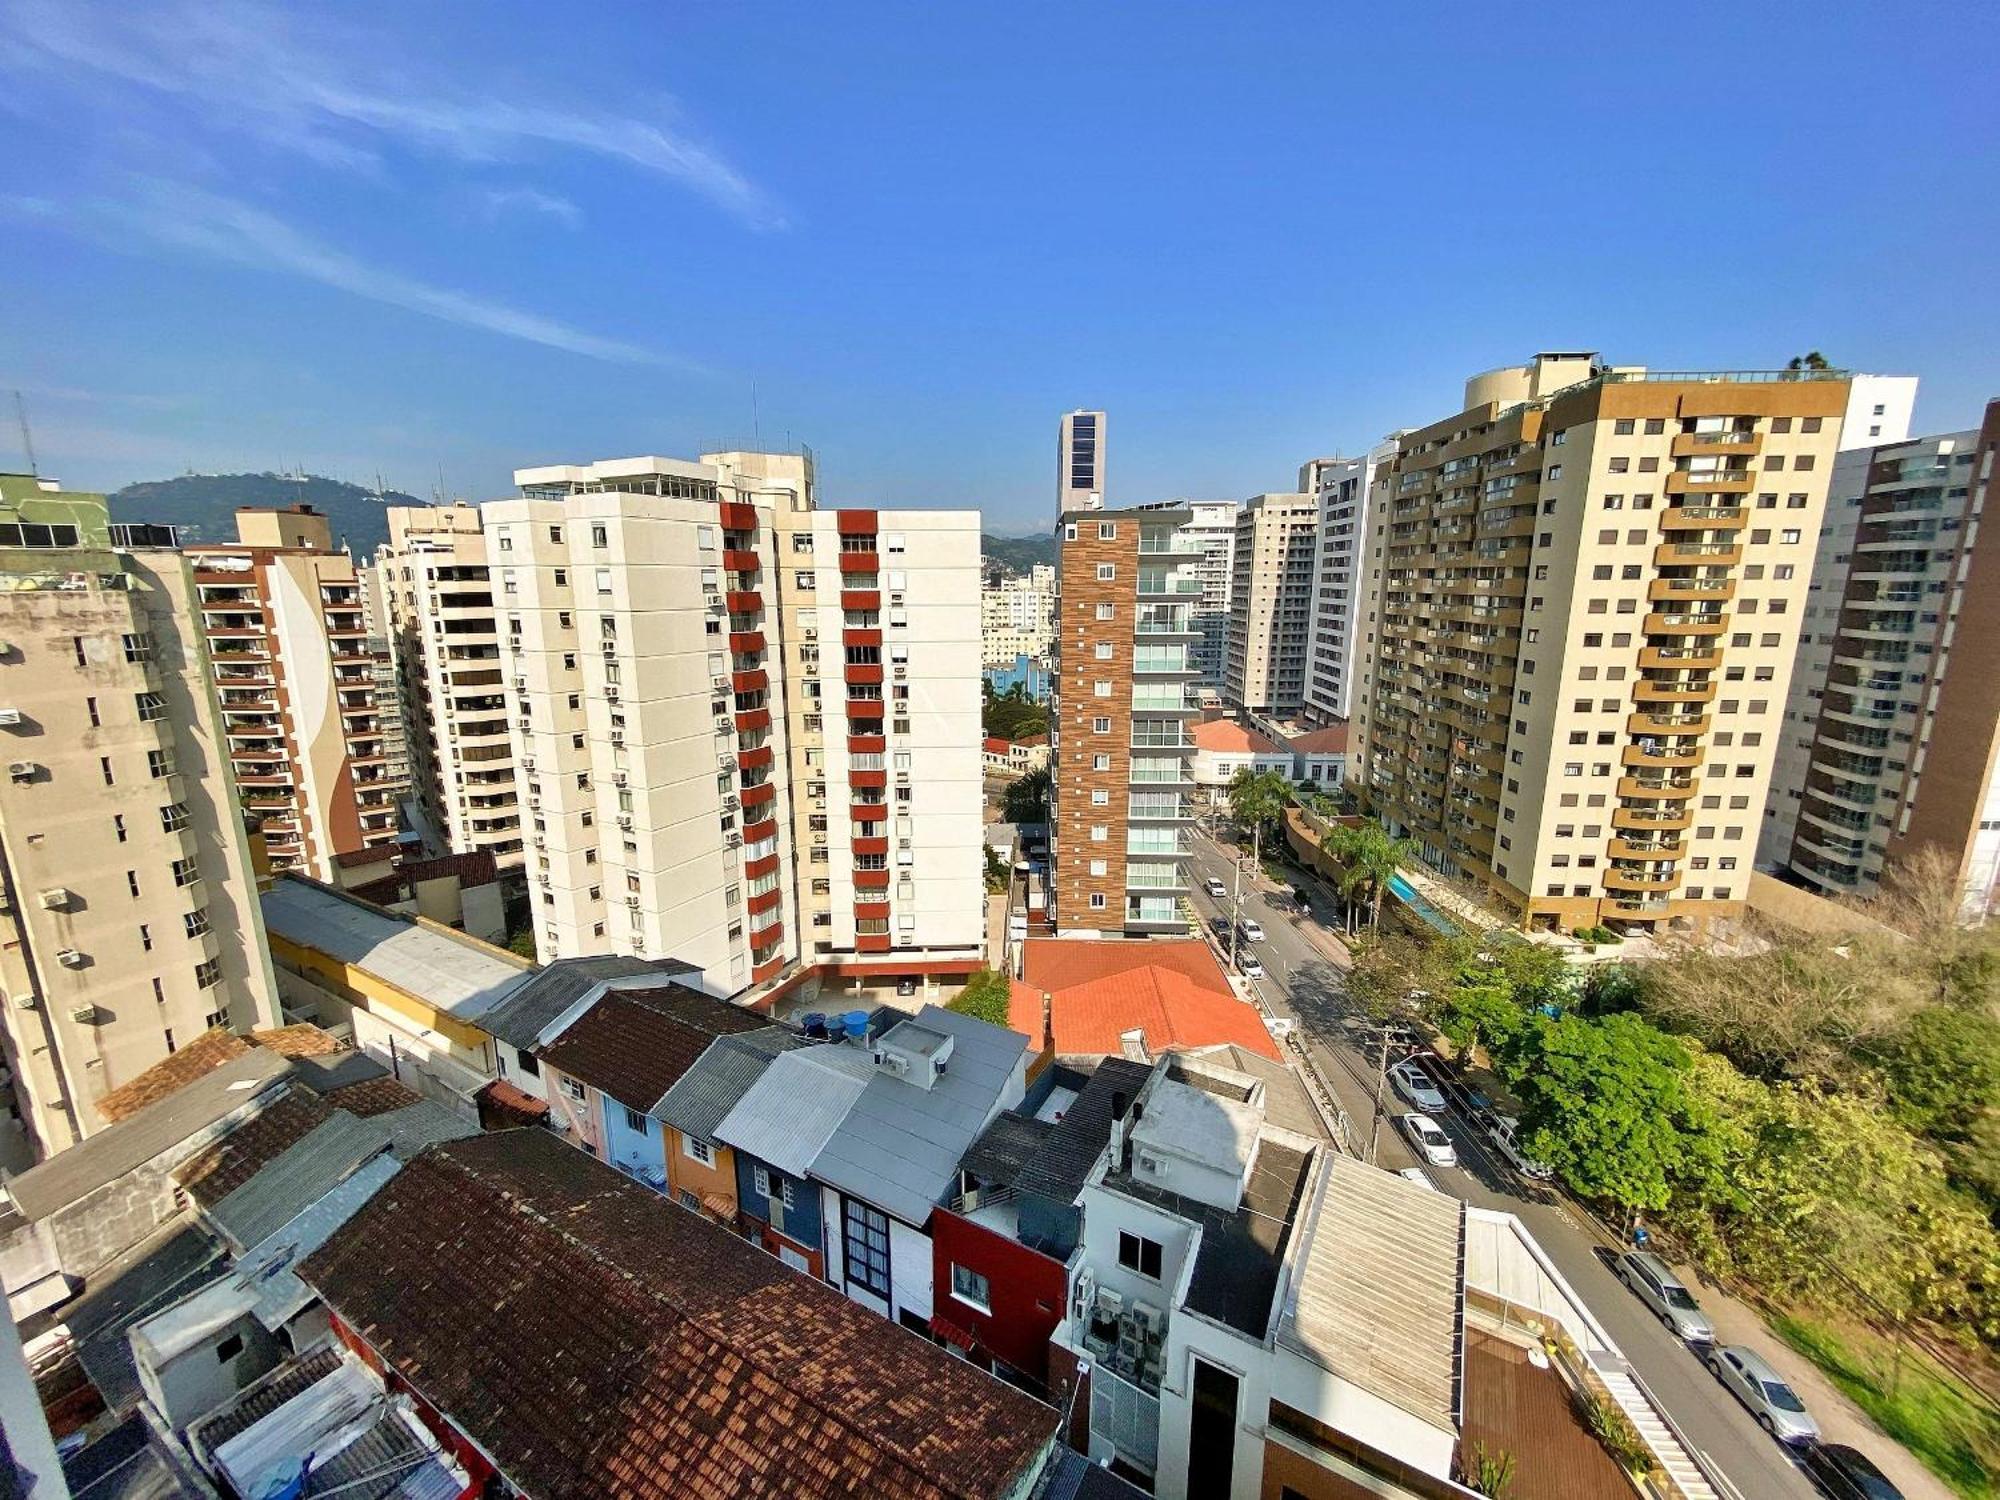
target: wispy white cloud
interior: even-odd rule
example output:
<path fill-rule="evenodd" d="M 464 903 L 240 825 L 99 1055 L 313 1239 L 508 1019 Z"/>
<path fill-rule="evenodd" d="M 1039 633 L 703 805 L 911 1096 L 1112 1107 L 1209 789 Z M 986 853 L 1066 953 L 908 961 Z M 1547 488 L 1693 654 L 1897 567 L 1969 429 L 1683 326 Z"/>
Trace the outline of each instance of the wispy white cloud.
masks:
<path fill-rule="evenodd" d="M 518 163 L 552 150 L 593 154 L 684 185 L 756 229 L 785 228 L 784 217 L 770 198 L 718 153 L 664 121 L 465 91 L 435 77 L 389 77 L 380 52 L 357 38 L 301 29 L 319 13 L 223 0 L 185 0 L 149 9 L 66 0 L 3 0 L 0 17 L 0 68 L 55 73 L 102 89 L 107 81 L 174 98 L 194 108 L 209 127 L 248 132 L 263 143 L 333 167 L 373 166 L 387 144 L 422 149 L 473 163 Z"/>
<path fill-rule="evenodd" d="M 516 213 L 544 216 L 555 219 L 572 228 L 581 223 L 583 215 L 578 206 L 567 198 L 524 186 L 509 188 L 484 190 L 481 200 L 488 217 L 496 219 Z"/>
<path fill-rule="evenodd" d="M 135 240 L 197 257 L 287 275 L 450 322 L 598 359 L 692 369 L 699 366 L 637 345 L 588 333 L 560 321 L 374 266 L 316 240 L 271 213 L 235 199 L 172 182 L 141 179 L 127 198 L 90 200 L 73 209 L 53 210 L 35 200 L 0 199 L 1 206 L 118 248 L 130 248 Z"/>

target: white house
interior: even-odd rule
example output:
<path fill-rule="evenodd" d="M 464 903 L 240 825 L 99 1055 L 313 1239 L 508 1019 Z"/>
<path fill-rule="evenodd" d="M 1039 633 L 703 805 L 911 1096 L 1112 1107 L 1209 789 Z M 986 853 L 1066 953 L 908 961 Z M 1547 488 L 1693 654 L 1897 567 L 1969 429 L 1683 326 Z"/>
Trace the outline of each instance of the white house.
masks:
<path fill-rule="evenodd" d="M 1225 788 L 1241 770 L 1274 771 L 1290 780 L 1293 775 L 1294 756 L 1286 747 L 1257 730 L 1224 718 L 1194 724 L 1191 735 L 1196 747 L 1191 764 L 1191 777 L 1196 787 L 1205 790 L 1211 804 L 1222 802 Z"/>

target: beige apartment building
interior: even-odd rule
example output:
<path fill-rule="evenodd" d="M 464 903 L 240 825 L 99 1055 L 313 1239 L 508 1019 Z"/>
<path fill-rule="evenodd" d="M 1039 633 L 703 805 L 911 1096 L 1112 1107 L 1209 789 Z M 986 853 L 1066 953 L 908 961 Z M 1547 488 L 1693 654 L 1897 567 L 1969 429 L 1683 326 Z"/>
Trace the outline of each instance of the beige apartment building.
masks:
<path fill-rule="evenodd" d="M 238 543 L 187 548 L 232 764 L 244 806 L 260 818 L 274 869 L 330 878 L 338 855 L 397 841 L 401 783 L 392 773 L 380 711 L 382 643 L 370 639 L 358 569 L 346 551 L 334 547 L 327 517 L 303 506 L 237 511 Z"/>
<path fill-rule="evenodd" d="M 1318 525 L 1313 565 L 1309 657 L 1303 693 L 1306 714 L 1318 723 L 1344 722 L 1352 716 L 1354 686 L 1359 673 L 1357 643 L 1360 605 L 1362 553 L 1368 529 L 1368 508 L 1377 468 L 1396 457 L 1396 442 L 1392 437 L 1361 458 L 1316 458 L 1301 467 L 1299 488 L 1317 499 Z"/>
<path fill-rule="evenodd" d="M 1844 372 L 1660 372 L 1604 366 L 1594 355 L 1559 353 L 1472 378 L 1460 413 L 1402 436 L 1396 458 L 1379 472 L 1369 539 L 1363 618 L 1365 657 L 1349 771 L 1372 810 L 1423 846 L 1434 866 L 1478 883 L 1531 927 L 1681 928 L 1739 914 L 1746 897 L 1815 546 L 1850 385 Z"/>
<path fill-rule="evenodd" d="M 1108 936 L 1183 933 L 1187 927 L 1186 868 L 1194 809 L 1188 762 L 1196 747 L 1188 726 L 1200 711 L 1188 687 L 1197 674 L 1191 651 L 1200 634 L 1192 616 L 1201 593 L 1201 544 L 1183 532 L 1188 512 L 1150 509 L 1078 512 L 1060 522 L 1058 642 L 1053 673 L 1050 854 L 1052 919 L 1061 934 Z"/>
<path fill-rule="evenodd" d="M 0 480 L 0 732 L 9 742 L 0 800 L 0 996 L 9 1105 L 0 1137 L 0 1164 L 18 1168 L 104 1127 L 94 1103 L 213 1025 L 277 1026 L 276 990 L 264 942 L 248 839 L 231 784 L 223 722 L 209 682 L 194 581 L 169 527 L 110 526 L 103 496 L 60 490 L 55 481 L 7 473 Z"/>
<path fill-rule="evenodd" d="M 1008 576 L 983 584 L 980 595 L 980 622 L 983 665 L 991 667 L 1011 666 L 1021 656 L 1045 662 L 1051 649 L 1055 602 L 1055 568 L 1046 564 L 1034 564 L 1026 576 Z"/>
<path fill-rule="evenodd" d="M 542 959 L 614 951 L 696 963 L 710 991 L 727 995 L 799 980 L 963 976 L 981 960 L 984 916 L 979 714 L 978 516 L 974 512 L 817 510 L 810 455 L 718 453 L 693 461 L 654 457 L 516 471 L 523 498 L 481 506 L 502 626 L 502 659 L 525 810 L 528 891 Z"/>
<path fill-rule="evenodd" d="M 415 819 L 427 842 L 441 851 L 491 853 L 504 880 L 520 876 L 524 860 L 517 764 L 505 693 L 505 680 L 486 541 L 477 506 L 389 507 L 389 541 L 377 556 L 374 575 L 383 606 L 408 743 Z"/>
<path fill-rule="evenodd" d="M 1314 585 L 1319 529 L 1319 496 L 1310 493 L 1261 494 L 1244 501 L 1235 517 L 1228 641 L 1222 691 L 1228 701 L 1251 710 L 1286 716 L 1304 706 L 1314 610 Z"/>

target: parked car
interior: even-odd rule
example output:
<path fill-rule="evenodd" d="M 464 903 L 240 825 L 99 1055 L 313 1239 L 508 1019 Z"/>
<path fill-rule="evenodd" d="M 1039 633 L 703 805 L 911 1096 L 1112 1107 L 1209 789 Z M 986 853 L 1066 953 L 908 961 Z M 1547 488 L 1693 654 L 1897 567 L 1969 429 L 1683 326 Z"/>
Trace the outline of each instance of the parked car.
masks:
<path fill-rule="evenodd" d="M 1457 1158 L 1454 1146 L 1444 1131 L 1426 1115 L 1418 1113 L 1405 1113 L 1397 1116 L 1397 1123 L 1412 1146 L 1425 1161 L 1434 1166 L 1457 1166 Z"/>
<path fill-rule="evenodd" d="M 1206 878 L 1204 882 L 1204 889 L 1207 895 L 1212 898 L 1221 899 L 1226 896 L 1226 888 L 1223 881 L 1218 877 L 1211 876 Z"/>
<path fill-rule="evenodd" d="M 1253 942 L 1261 942 L 1265 940 L 1265 931 L 1255 919 L 1244 918 L 1240 923 L 1239 928 L 1240 935 L 1244 941 Z"/>
<path fill-rule="evenodd" d="M 1484 1117 L 1486 1122 L 1486 1132 L 1500 1155 L 1522 1175 L 1537 1180 L 1547 1180 L 1553 1177 L 1553 1170 L 1546 1164 L 1528 1156 L 1519 1144 L 1519 1122 L 1515 1117 L 1489 1114 Z"/>
<path fill-rule="evenodd" d="M 1819 1489 L 1833 1500 L 1904 1500 L 1902 1492 L 1860 1451 L 1848 1445 L 1815 1443 L 1801 1454 L 1801 1466 Z"/>
<path fill-rule="evenodd" d="M 1253 955 L 1246 954 L 1239 957 L 1238 966 L 1241 973 L 1246 977 L 1252 979 L 1262 979 L 1266 977 L 1265 971 L 1259 960 Z"/>
<path fill-rule="evenodd" d="M 1640 1250 L 1623 1253 L 1616 1260 L 1616 1274 L 1639 1298 L 1649 1306 L 1671 1332 L 1689 1343 L 1710 1344 L 1714 1341 L 1713 1327 L 1690 1292 L 1662 1257 L 1653 1252 Z"/>
<path fill-rule="evenodd" d="M 1446 1107 L 1446 1100 L 1428 1074 L 1414 1063 L 1405 1061 L 1389 1068 L 1389 1078 L 1398 1093 L 1418 1109 L 1430 1113 L 1442 1113 Z"/>
<path fill-rule="evenodd" d="M 1816 1423 L 1802 1401 L 1764 1357 L 1746 1346 L 1724 1346 L 1713 1349 L 1705 1360 L 1712 1373 L 1752 1413 L 1766 1432 L 1788 1444 L 1816 1442 L 1820 1434 Z"/>

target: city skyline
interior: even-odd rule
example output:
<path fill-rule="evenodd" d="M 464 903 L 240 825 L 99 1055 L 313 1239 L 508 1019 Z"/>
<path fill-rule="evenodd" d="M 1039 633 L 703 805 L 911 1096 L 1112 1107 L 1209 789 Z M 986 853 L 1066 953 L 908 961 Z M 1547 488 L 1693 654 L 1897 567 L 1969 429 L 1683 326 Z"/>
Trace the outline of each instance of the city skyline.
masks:
<path fill-rule="evenodd" d="M 1766 368 L 1817 347 L 1841 367 L 1923 375 L 1917 431 L 1963 428 L 1987 396 L 1976 364 L 1997 310 L 1976 254 L 1996 210 L 1976 186 L 1984 128 L 1955 61 L 1992 25 L 1980 12 L 1833 16 L 1800 30 L 1780 16 L 1728 16 L 1730 34 L 1765 57 L 1757 113 L 1795 126 L 1742 134 L 1735 88 L 1693 49 L 1614 16 L 1536 17 L 1505 36 L 1258 9 L 1139 32 L 1111 16 L 1071 18 L 1063 57 L 981 18 L 653 17 L 612 9 L 580 21 L 503 9 L 476 35 L 384 9 L 313 21 L 260 8 L 150 13 L 13 5 L 0 10 L 12 111 L 0 207 L 20 307 L 0 340 L 0 389 L 22 391 L 44 471 L 93 490 L 176 473 L 294 467 L 476 501 L 505 495 L 510 468 L 575 452 L 682 452 L 811 444 L 833 504 L 981 507 L 987 529 L 1013 535 L 1048 527 L 1046 432 L 1052 412 L 1104 408 L 1120 427 L 1106 506 L 1270 492 L 1308 455 L 1365 452 L 1410 410 L 1435 410 L 1466 373 L 1569 342 L 1658 367 Z M 1606 56 L 1645 57 L 1574 108 L 1559 215 L 1520 198 L 1486 207 L 1478 241 L 1354 209 L 1444 173 L 1504 115 L 1521 68 L 1601 67 Z M 1355 70 L 1336 111 L 1268 87 L 1265 57 L 1346 55 L 1360 42 L 1422 69 Z M 1065 172 L 1094 203 L 1087 235 L 1046 211 Z M 1855 184 L 1897 182 L 1896 215 L 1842 215 Z M 1165 114 L 1156 101 L 1193 90 L 1262 106 Z M 1828 92 L 1863 58 L 1877 88 L 1828 111 Z M 735 79 L 728 89 L 660 86 L 696 76 Z"/>

